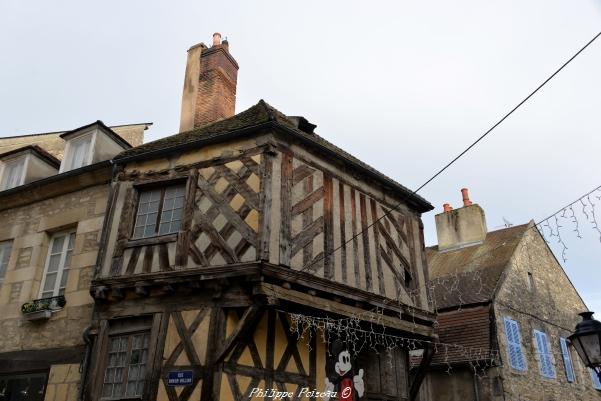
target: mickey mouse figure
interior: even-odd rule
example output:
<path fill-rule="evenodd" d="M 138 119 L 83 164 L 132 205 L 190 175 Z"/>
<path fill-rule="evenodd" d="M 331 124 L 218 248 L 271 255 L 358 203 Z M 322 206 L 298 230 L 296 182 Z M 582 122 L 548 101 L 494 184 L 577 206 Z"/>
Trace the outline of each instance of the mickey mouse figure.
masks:
<path fill-rule="evenodd" d="M 354 375 L 354 371 L 350 353 L 345 345 L 340 340 L 336 340 L 332 343 L 331 352 L 331 357 L 328 361 L 326 368 L 327 377 L 325 378 L 326 394 L 336 392 L 338 401 L 356 401 L 363 396 L 364 392 L 363 369 L 359 369 L 358 375 Z M 326 395 L 323 400 L 330 401 L 330 395 Z"/>

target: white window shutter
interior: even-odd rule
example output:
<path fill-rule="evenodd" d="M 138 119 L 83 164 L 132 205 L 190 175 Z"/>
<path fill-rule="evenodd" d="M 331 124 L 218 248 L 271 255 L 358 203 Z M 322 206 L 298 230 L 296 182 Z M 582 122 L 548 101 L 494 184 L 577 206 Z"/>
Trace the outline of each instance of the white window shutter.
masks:
<path fill-rule="evenodd" d="M 564 365 L 566 373 L 566 377 L 567 381 L 571 383 L 575 381 L 575 376 L 573 366 L 566 339 L 561 337 L 560 338 L 560 345 L 562 353 Z"/>
<path fill-rule="evenodd" d="M 590 373 L 593 385 L 593 389 L 594 388 L 598 390 L 601 390 L 601 382 L 596 372 L 589 368 L 588 368 Z"/>
<path fill-rule="evenodd" d="M 517 322 L 506 317 L 504 319 L 504 323 L 507 341 L 508 350 L 509 358 L 510 365 L 513 369 L 521 371 L 526 371 L 526 365 L 524 356 L 522 351 L 521 342 L 521 338 L 519 330 L 519 326 Z"/>
<path fill-rule="evenodd" d="M 555 371 L 552 360 L 546 333 L 534 329 L 535 343 L 539 357 L 539 362 L 540 372 L 543 377 L 551 378 L 555 378 Z"/>

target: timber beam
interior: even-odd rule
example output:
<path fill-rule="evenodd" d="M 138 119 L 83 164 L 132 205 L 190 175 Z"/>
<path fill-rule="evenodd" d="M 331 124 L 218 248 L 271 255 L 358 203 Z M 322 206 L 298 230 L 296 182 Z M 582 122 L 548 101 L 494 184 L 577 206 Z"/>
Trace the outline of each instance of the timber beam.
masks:
<path fill-rule="evenodd" d="M 316 296 L 312 296 L 300 291 L 292 290 L 268 283 L 257 283 L 254 288 L 254 294 L 264 295 L 271 305 L 279 306 L 281 304 L 280 300 L 345 317 L 354 316 L 366 322 L 369 322 L 406 333 L 427 338 L 433 337 L 433 328 L 427 326 L 415 324 L 411 322 L 402 320 L 399 318 L 376 313 Z"/>
<path fill-rule="evenodd" d="M 366 310 L 380 309 L 379 318 L 384 317 L 403 326 L 397 329 L 430 337 L 433 330 L 435 318 L 433 313 L 404 303 L 305 272 L 297 271 L 288 267 L 275 265 L 269 263 L 256 261 L 257 262 L 238 263 L 212 267 L 201 267 L 164 272 L 159 272 L 97 279 L 92 282 L 91 293 L 98 304 L 108 301 L 123 302 L 126 293 L 133 294 L 136 298 L 159 296 L 171 293 L 194 294 L 209 290 L 214 300 L 220 299 L 236 285 L 249 296 L 254 297 L 257 302 L 265 302 L 264 298 L 277 299 L 280 294 L 283 300 L 315 306 L 314 300 L 323 300 L 323 310 L 333 312 L 330 305 L 340 305 L 340 314 L 365 314 Z M 295 295 L 303 295 L 303 302 Z"/>
<path fill-rule="evenodd" d="M 263 306 L 259 305 L 253 305 L 245 310 L 236 327 L 229 337 L 225 341 L 221 349 L 216 354 L 216 358 L 215 362 L 221 362 L 232 351 L 239 341 L 251 335 L 262 314 Z"/>
<path fill-rule="evenodd" d="M 429 365 L 430 365 L 432 360 L 435 353 L 434 344 L 426 344 L 424 349 L 422 358 L 410 387 L 410 401 L 415 401 L 418 395 L 420 387 L 427 373 Z"/>

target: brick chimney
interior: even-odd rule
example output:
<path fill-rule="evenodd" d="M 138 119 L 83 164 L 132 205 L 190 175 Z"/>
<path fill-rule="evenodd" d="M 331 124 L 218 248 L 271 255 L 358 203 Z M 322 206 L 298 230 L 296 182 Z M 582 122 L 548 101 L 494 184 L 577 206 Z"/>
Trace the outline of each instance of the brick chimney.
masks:
<path fill-rule="evenodd" d="M 461 190 L 463 203 L 463 207 L 456 209 L 451 208 L 449 204 L 445 204 L 443 208 L 443 212 L 435 216 L 439 251 L 456 249 L 482 243 L 487 235 L 487 228 L 484 211 L 480 206 L 471 202 L 469 198 L 468 189 L 464 188 Z"/>
<path fill-rule="evenodd" d="M 212 45 L 209 49 L 203 42 L 189 48 L 183 89 L 180 124 L 180 132 L 186 131 L 207 125 L 235 115 L 235 101 L 237 80 L 238 64 L 229 52 L 229 44 L 226 40 L 222 41 L 220 33 L 214 33 Z"/>

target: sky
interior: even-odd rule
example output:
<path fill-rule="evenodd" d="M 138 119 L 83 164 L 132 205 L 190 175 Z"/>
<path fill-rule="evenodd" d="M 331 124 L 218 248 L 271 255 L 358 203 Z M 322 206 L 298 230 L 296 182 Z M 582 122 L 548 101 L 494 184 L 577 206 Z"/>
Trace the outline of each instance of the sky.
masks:
<path fill-rule="evenodd" d="M 601 29 L 601 0 L 475 1 L 271 1 L 108 1 L 100 2 L 3 0 L 0 5 L 0 137 L 72 129 L 99 119 L 110 125 L 152 122 L 146 141 L 177 133 L 187 48 L 199 42 L 210 43 L 213 32 L 219 32 L 230 42 L 230 50 L 239 64 L 236 111 L 242 111 L 263 99 L 287 115 L 302 115 L 317 125 L 316 132 L 411 189 L 418 187 L 526 96 Z M 546 217 L 600 184 L 601 116 L 601 38 L 453 167 L 419 192 L 437 208 L 424 216 L 427 245 L 436 244 L 434 217 L 446 202 L 460 208 L 462 187 L 469 187 L 472 200 L 484 208 L 489 230 L 502 229 L 505 219 L 515 225 Z M 576 207 L 583 238 L 577 238 L 566 223 L 563 229 L 567 260 L 562 265 L 591 310 L 601 311 L 600 238 Z M 601 204 L 601 190 L 592 195 L 592 200 Z"/>

